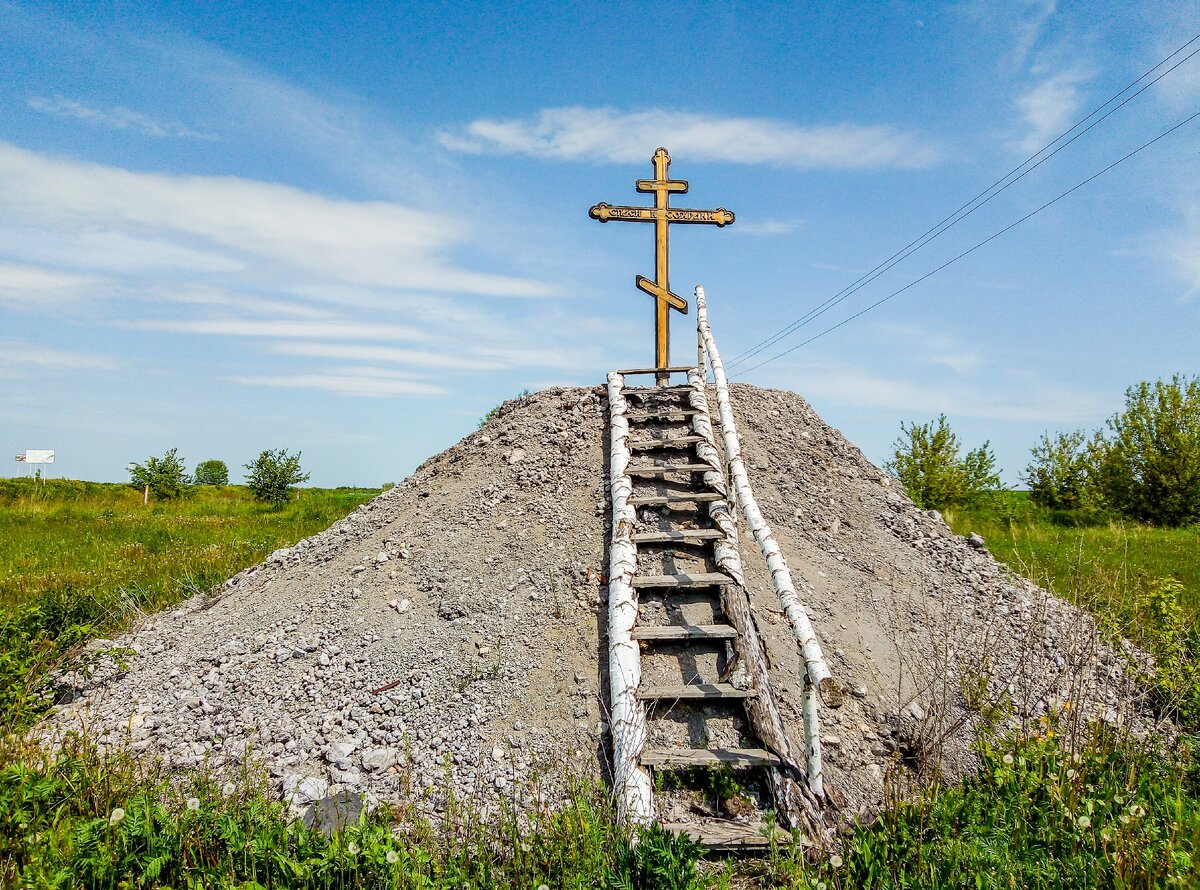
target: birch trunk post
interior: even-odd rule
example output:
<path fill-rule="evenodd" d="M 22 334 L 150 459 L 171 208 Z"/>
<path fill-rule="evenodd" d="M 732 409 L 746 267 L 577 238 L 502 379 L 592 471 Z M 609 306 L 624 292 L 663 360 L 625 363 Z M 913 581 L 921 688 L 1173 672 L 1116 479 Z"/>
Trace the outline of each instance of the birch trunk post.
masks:
<path fill-rule="evenodd" d="M 607 377 L 610 424 L 610 457 L 609 478 L 612 509 L 612 524 L 609 562 L 608 607 L 610 722 L 613 750 L 614 784 L 617 794 L 619 819 L 627 824 L 648 825 L 654 820 L 651 780 L 648 772 L 639 764 L 646 737 L 645 707 L 636 698 L 641 676 L 640 649 L 632 634 L 637 619 L 638 603 L 632 581 L 637 569 L 637 552 L 631 538 L 635 521 L 635 509 L 627 502 L 632 492 L 632 484 L 627 472 L 630 459 L 626 400 L 621 392 L 625 382 L 622 375 L 612 371 Z"/>
<path fill-rule="evenodd" d="M 721 499 L 709 502 L 707 509 L 714 526 L 724 535 L 714 543 L 714 559 L 719 569 L 733 579 L 737 584 L 721 586 L 721 608 L 739 634 L 734 643 L 736 685 L 747 684 L 759 694 L 745 701 L 747 717 L 754 733 L 783 763 L 783 768 L 768 770 L 776 811 L 785 827 L 799 829 L 811 839 L 823 843 L 826 833 L 817 797 L 792 777 L 807 779 L 808 771 L 801 765 L 776 704 L 770 683 L 767 654 L 752 613 L 744 582 L 735 516 L 730 509 L 725 478 L 710 418 L 705 379 L 698 368 L 688 372 L 690 405 L 699 412 L 691 416 L 693 432 L 702 439 L 695 445 L 698 461 L 711 467 L 703 473 L 706 485 L 721 495 Z"/>
<path fill-rule="evenodd" d="M 841 689 L 831 674 L 808 614 L 800 602 L 786 561 L 754 498 L 744 463 L 732 410 L 724 367 L 707 319 L 707 306 L 703 287 L 695 287 L 698 328 L 704 341 L 708 362 L 714 377 L 724 446 L 737 501 L 749 528 L 767 563 L 776 592 L 793 628 L 806 665 L 806 673 L 812 688 L 811 703 L 806 695 L 804 719 L 809 765 L 808 776 L 810 788 L 820 797 L 824 794 L 817 705 L 819 699 L 835 707 L 841 700 Z"/>

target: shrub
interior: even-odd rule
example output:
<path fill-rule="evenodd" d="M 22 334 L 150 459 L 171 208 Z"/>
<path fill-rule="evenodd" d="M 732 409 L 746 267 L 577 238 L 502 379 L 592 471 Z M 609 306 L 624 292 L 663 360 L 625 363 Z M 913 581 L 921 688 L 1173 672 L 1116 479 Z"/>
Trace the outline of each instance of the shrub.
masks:
<path fill-rule="evenodd" d="M 172 448 L 165 453 L 162 458 L 152 456 L 147 459 L 145 464 L 132 463 L 129 467 L 132 486 L 139 489 L 149 488 L 150 492 L 156 499 L 167 500 L 180 497 L 192 481 L 186 472 L 182 458 L 177 457 L 177 448 Z"/>
<path fill-rule="evenodd" d="M 194 475 L 194 482 L 199 485 L 227 485 L 229 481 L 227 464 L 220 460 L 213 459 L 200 462 L 196 467 Z"/>
<path fill-rule="evenodd" d="M 1052 510 L 1076 510 L 1093 504 L 1094 496 L 1091 480 L 1091 455 L 1083 430 L 1067 433 L 1057 433 L 1053 439 L 1046 432 L 1031 450 L 1032 459 L 1026 468 L 1023 477 L 1030 490 L 1030 496 L 1034 503 Z"/>
<path fill-rule="evenodd" d="M 300 452 L 290 456 L 285 449 L 263 451 L 255 461 L 244 466 L 249 471 L 246 478 L 247 485 L 258 500 L 278 505 L 287 502 L 290 497 L 292 487 L 309 479 L 311 474 L 300 472 Z"/>
<path fill-rule="evenodd" d="M 959 443 L 944 414 L 935 421 L 922 425 L 901 423 L 901 435 L 894 444 L 894 458 L 884 464 L 902 483 L 916 504 L 927 509 L 942 509 L 949 506 L 971 503 L 987 493 L 1002 490 L 993 455 L 987 442 L 961 457 Z"/>
<path fill-rule="evenodd" d="M 1125 410 L 1108 420 L 1107 430 L 1098 435 L 1093 447 L 1096 483 L 1108 507 L 1128 517 L 1154 525 L 1179 526 L 1200 520 L 1200 376 L 1188 380 L 1177 374 L 1169 381 L 1142 382 L 1126 390 Z"/>

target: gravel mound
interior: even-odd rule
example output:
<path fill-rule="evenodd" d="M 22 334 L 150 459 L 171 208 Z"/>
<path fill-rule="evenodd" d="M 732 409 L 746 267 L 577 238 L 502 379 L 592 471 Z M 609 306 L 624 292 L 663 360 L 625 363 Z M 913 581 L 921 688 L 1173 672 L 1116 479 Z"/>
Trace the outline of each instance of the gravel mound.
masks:
<path fill-rule="evenodd" d="M 607 761 L 605 600 L 607 555 L 606 415 L 603 388 L 556 388 L 504 404 L 483 428 L 425 463 L 404 481 L 328 529 L 229 579 L 223 589 L 142 621 L 128 635 L 90 647 L 128 649 L 123 660 L 93 658 L 64 677 L 75 689 L 38 730 L 47 743 L 82 726 L 104 745 L 128 745 L 177 767 L 227 767 L 254 756 L 265 764 L 284 795 L 300 804 L 348 791 L 383 799 L 424 790 L 423 806 L 435 813 L 447 794 L 556 799 L 565 773 L 604 775 Z M 882 800 L 886 771 L 920 780 L 958 777 L 975 768 L 970 747 L 981 714 L 1028 729 L 1047 714 L 1093 715 L 1119 722 L 1134 696 L 1124 658 L 1102 645 L 1088 617 L 996 563 L 979 540 L 955 537 L 937 515 L 917 509 L 898 486 L 792 393 L 735 385 L 731 389 L 755 494 L 793 568 L 836 677 L 849 692 L 841 708 L 823 710 L 827 781 L 844 817 L 870 813 Z M 743 534 L 743 561 L 782 713 L 795 739 L 802 740 L 800 656 L 753 540 Z"/>

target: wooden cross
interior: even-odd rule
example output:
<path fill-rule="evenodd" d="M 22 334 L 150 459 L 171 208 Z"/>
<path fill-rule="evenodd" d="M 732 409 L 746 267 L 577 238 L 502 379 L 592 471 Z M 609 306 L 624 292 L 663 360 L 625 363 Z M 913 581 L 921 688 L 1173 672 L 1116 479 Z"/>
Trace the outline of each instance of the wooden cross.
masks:
<path fill-rule="evenodd" d="M 655 299 L 655 328 L 657 384 L 665 386 L 668 380 L 669 354 L 669 312 L 672 308 L 687 315 L 688 302 L 669 290 L 669 247 L 668 230 L 671 223 L 694 224 L 712 224 L 722 227 L 734 223 L 735 215 L 722 207 L 712 211 L 668 207 L 671 192 L 687 193 L 688 181 L 668 179 L 668 173 L 671 159 L 666 149 L 660 146 L 653 155 L 654 180 L 636 180 L 636 191 L 655 194 L 654 208 L 597 204 L 590 208 L 589 215 L 603 223 L 610 221 L 654 222 L 656 278 L 653 282 L 638 274 L 635 279 L 636 286 Z"/>

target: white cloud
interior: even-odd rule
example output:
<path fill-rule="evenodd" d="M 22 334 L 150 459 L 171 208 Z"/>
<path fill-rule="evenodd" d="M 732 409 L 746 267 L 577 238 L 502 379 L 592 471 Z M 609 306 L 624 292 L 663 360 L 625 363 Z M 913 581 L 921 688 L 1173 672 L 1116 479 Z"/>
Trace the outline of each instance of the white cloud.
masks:
<path fill-rule="evenodd" d="M 216 141 L 217 137 L 211 134 L 204 133 L 175 122 L 158 121 L 149 116 L 119 106 L 108 110 L 99 109 L 78 101 L 59 96 L 53 98 L 31 97 L 27 104 L 34 110 L 60 118 L 75 119 L 117 130 L 133 130 L 145 135 L 159 138 L 177 137 L 210 141 Z"/>
<path fill-rule="evenodd" d="M 347 396 L 362 397 L 382 397 L 402 395 L 434 396 L 447 394 L 448 390 L 439 386 L 413 380 L 405 374 L 367 367 L 355 369 L 344 369 L 327 373 L 262 376 L 244 376 L 232 378 L 237 382 L 251 385 L 325 391 Z"/>
<path fill-rule="evenodd" d="M 120 364 L 114 357 L 53 349 L 13 340 L 0 340 L 0 378 L 13 379 L 34 379 L 47 373 L 57 373 L 77 371 L 99 371 L 116 369 Z"/>
<path fill-rule="evenodd" d="M 316 275 L 323 280 L 376 287 L 409 288 L 499 296 L 544 296 L 554 292 L 552 287 L 532 280 L 463 270 L 444 261 L 443 253 L 467 233 L 451 218 L 392 203 L 336 200 L 287 186 L 233 177 L 170 175 L 132 172 L 119 168 L 46 157 L 0 142 L 0 210 L 24 223 L 74 235 L 94 229 L 130 236 L 183 239 L 183 247 L 220 248 L 233 257 L 286 280 L 301 280 Z"/>
<path fill-rule="evenodd" d="M 1046 24 L 1057 9 L 1057 0 L 1022 0 L 1015 6 L 1016 20 L 1013 27 L 1014 39 L 1013 57 L 1016 65 L 1023 65 L 1041 36 Z M 1005 14 L 1010 14 L 1009 0 L 1002 4 Z"/>
<path fill-rule="evenodd" d="M 94 277 L 27 265 L 0 261 L 0 305 L 7 304 L 13 306 L 35 309 L 48 303 L 74 299 L 87 289 L 95 285 L 97 281 Z"/>
<path fill-rule="evenodd" d="M 1023 118 L 1027 131 L 1023 137 L 1014 143 L 1015 147 L 1025 153 L 1032 153 L 1037 151 L 1071 125 L 1076 118 L 1082 101 L 1079 87 L 1088 78 L 1079 71 L 1064 71 L 1046 77 L 1017 99 L 1015 103 Z"/>
<path fill-rule="evenodd" d="M 529 118 L 500 120 L 480 119 L 469 124 L 462 134 L 443 133 L 441 144 L 457 152 L 519 154 L 550 159 L 627 163 L 647 162 L 657 145 L 668 145 L 674 156 L 691 160 L 813 168 L 846 169 L 925 166 L 939 159 L 938 149 L 890 126 L 844 124 L 801 126 L 782 120 L 745 117 L 726 117 L 660 110 L 627 113 L 610 108 L 567 107 L 546 109 Z"/>
<path fill-rule="evenodd" d="M 428 338 L 426 333 L 410 326 L 330 320 L 296 320 L 223 318 L 219 319 L 198 319 L 140 320 L 128 322 L 126 326 L 141 330 L 164 331 L 190 334 L 269 338 L 300 338 L 373 341 L 420 341 Z"/>
<path fill-rule="evenodd" d="M 355 344 L 304 342 L 272 344 L 269 348 L 271 352 L 287 355 L 344 360 L 385 362 L 434 369 L 478 371 L 503 369 L 508 365 L 502 361 L 472 358 L 452 353 L 439 353 L 401 348 Z"/>
<path fill-rule="evenodd" d="M 749 221 L 739 219 L 730 230 L 735 233 L 752 236 L 776 236 L 790 233 L 804 225 L 804 220 L 777 220 L 773 219 Z"/>

